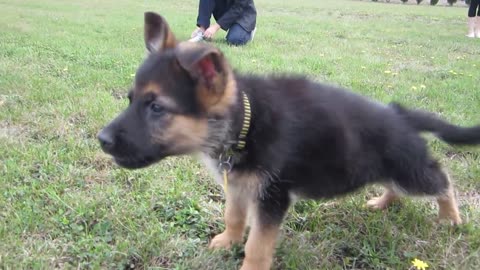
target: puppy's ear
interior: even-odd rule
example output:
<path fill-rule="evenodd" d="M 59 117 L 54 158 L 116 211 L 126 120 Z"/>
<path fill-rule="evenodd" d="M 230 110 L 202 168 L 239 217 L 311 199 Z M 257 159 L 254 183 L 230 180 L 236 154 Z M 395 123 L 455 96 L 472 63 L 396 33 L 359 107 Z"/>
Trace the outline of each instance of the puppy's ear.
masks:
<path fill-rule="evenodd" d="M 145 44 L 146 48 L 149 53 L 159 52 L 167 48 L 173 48 L 177 45 L 177 41 L 174 35 L 165 19 L 161 16 L 153 12 L 146 12 L 144 16 L 145 23 L 144 28 L 144 36 Z"/>
<path fill-rule="evenodd" d="M 215 105 L 221 101 L 227 88 L 228 80 L 232 80 L 229 75 L 229 67 L 221 51 L 214 47 L 206 44 L 187 42 L 181 42 L 176 48 L 175 52 L 178 62 L 183 69 L 187 71 L 196 84 L 196 89 L 199 100 L 204 106 L 207 109 Z"/>

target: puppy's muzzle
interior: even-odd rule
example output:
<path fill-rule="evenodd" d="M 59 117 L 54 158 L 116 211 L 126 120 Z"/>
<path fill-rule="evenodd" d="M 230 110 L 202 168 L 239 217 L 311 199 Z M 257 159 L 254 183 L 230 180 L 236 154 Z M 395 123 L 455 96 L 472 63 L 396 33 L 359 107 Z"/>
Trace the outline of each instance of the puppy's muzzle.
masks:
<path fill-rule="evenodd" d="M 112 154 L 113 149 L 115 149 L 115 137 L 113 133 L 107 128 L 105 128 L 101 130 L 97 136 L 98 141 L 99 140 L 102 150 L 107 153 Z"/>

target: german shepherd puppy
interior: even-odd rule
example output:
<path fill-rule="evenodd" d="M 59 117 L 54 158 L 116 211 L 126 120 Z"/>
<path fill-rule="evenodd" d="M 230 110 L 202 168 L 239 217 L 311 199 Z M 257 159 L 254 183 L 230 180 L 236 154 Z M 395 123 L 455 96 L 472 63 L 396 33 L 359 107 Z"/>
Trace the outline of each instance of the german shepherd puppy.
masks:
<path fill-rule="evenodd" d="M 425 131 L 431 132 L 447 143 L 469 145 L 480 144 L 480 126 L 465 128 L 450 124 L 427 112 L 407 109 L 397 104 L 383 105 L 348 91 L 327 85 L 316 83 L 301 77 L 265 77 L 245 76 L 234 72 L 221 52 L 208 44 L 178 42 L 163 17 L 149 11 L 145 16 L 145 41 L 148 55 L 136 73 L 134 85 L 128 95 L 130 102 L 128 108 L 102 130 L 98 136 L 102 149 L 113 157 L 120 166 L 132 169 L 145 167 L 170 156 L 199 153 L 221 183 L 226 183 L 225 231 L 212 239 L 210 248 L 225 248 L 242 241 L 248 217 L 250 230 L 245 249 L 245 257 L 241 269 L 269 270 L 281 223 L 294 197 L 309 198 L 330 198 L 352 192 L 368 184 L 379 183 L 385 187 L 384 195 L 366 202 L 371 208 L 382 209 L 403 195 L 428 196 L 436 198 L 439 208 L 439 217 L 459 225 L 461 221 L 452 184 L 437 162 L 428 153 L 426 143 L 418 133 Z M 244 145 L 237 147 L 245 127 Z M 223 182 L 222 176 L 225 172 L 227 181 Z"/>

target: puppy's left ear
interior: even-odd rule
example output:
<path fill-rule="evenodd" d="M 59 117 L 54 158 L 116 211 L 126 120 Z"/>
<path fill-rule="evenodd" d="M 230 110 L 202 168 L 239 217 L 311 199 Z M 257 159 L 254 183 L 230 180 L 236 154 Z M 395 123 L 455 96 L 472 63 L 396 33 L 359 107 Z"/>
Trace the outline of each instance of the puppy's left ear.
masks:
<path fill-rule="evenodd" d="M 222 52 L 214 47 L 203 43 L 183 42 L 176 47 L 175 52 L 178 62 L 183 69 L 187 71 L 196 84 L 196 90 L 199 100 L 204 106 L 207 109 L 212 107 L 221 101 L 226 92 L 229 78 L 229 66 L 224 57 Z"/>
<path fill-rule="evenodd" d="M 177 41 L 174 35 L 165 19 L 161 16 L 153 12 L 146 12 L 144 15 L 144 22 L 145 20 L 144 29 L 144 34 L 145 46 L 149 53 L 159 52 L 167 48 L 173 48 L 177 45 Z"/>

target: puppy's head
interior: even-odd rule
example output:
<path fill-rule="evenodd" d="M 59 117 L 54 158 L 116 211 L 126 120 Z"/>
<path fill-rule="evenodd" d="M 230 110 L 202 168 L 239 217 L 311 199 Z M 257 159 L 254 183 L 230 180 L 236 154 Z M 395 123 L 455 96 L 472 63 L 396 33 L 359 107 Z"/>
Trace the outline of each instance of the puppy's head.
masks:
<path fill-rule="evenodd" d="M 149 55 L 137 71 L 134 84 L 128 95 L 130 103 L 128 107 L 97 135 L 102 148 L 106 153 L 111 154 L 119 165 L 128 168 L 138 168 L 147 166 L 168 156 L 186 154 L 202 150 L 206 143 L 209 136 L 209 130 L 208 119 L 213 116 L 220 116 L 228 111 L 236 99 L 236 89 L 231 69 L 220 51 L 213 47 L 206 44 L 183 42 L 178 42 L 163 17 L 157 14 L 148 12 L 145 16 L 145 44 Z"/>

